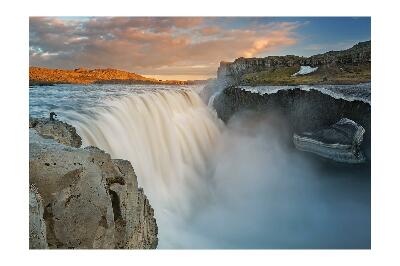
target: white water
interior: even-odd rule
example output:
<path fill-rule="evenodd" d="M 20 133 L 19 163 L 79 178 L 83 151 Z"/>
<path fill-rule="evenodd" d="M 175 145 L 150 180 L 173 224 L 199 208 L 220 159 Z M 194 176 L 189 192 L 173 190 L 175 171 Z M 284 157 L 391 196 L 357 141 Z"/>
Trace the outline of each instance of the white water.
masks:
<path fill-rule="evenodd" d="M 188 218 L 195 206 L 208 199 L 212 196 L 209 186 L 212 175 L 212 156 L 223 124 L 217 118 L 215 113 L 211 112 L 196 93 L 189 90 L 158 90 L 130 95 L 121 99 L 111 100 L 106 104 L 109 108 L 99 108 L 95 111 L 95 115 L 81 115 L 75 118 L 78 133 L 82 138 L 84 146 L 93 145 L 105 150 L 114 158 L 121 158 L 129 160 L 132 164 L 138 177 L 139 186 L 143 187 L 154 209 L 159 229 L 160 246 L 167 246 L 173 236 L 168 230 L 171 223 L 178 224 L 178 220 Z"/>
<path fill-rule="evenodd" d="M 368 170 L 326 169 L 316 165 L 301 153 L 288 149 L 283 139 L 287 131 L 278 116 L 271 114 L 261 114 L 235 115 L 225 127 L 212 109 L 202 102 L 196 92 L 185 89 L 140 88 L 98 87 L 55 87 L 47 88 L 45 95 L 41 89 L 34 89 L 31 93 L 32 111 L 41 106 L 40 112 L 48 113 L 47 105 L 53 105 L 60 109 L 57 113 L 75 126 L 83 139 L 83 145 L 95 145 L 110 153 L 112 157 L 131 160 L 138 178 L 139 186 L 143 187 L 154 209 L 159 229 L 159 248 L 344 248 L 348 247 L 364 248 L 370 246 L 370 182 Z M 95 101 L 88 97 L 88 93 L 94 97 L 100 94 L 120 95 Z M 54 98 L 44 98 L 50 92 L 54 92 Z M 72 91 L 77 96 L 71 99 Z"/>
<path fill-rule="evenodd" d="M 212 109 L 213 108 L 213 104 L 215 99 L 221 92 L 222 91 L 218 91 L 214 93 L 210 96 L 208 103 L 208 107 Z"/>

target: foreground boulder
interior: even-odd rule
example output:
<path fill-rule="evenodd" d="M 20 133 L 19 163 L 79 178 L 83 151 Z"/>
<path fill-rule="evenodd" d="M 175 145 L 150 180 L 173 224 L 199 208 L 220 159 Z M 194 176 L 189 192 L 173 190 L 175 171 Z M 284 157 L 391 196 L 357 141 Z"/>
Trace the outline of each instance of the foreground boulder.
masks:
<path fill-rule="evenodd" d="M 158 243 L 157 234 L 157 226 L 153 211 L 142 189 L 138 189 L 137 178 L 129 161 L 121 160 L 112 160 L 109 154 L 95 147 L 77 148 L 73 146 L 79 143 L 75 140 L 68 140 L 64 131 L 71 132 L 69 129 L 73 127 L 59 121 L 48 121 L 44 119 L 30 129 L 29 176 L 31 186 L 37 188 L 30 191 L 30 236 L 30 248 L 132 248 L 156 248 Z M 73 144 L 68 146 L 58 142 Z M 55 132 L 54 137 L 48 132 Z"/>
<path fill-rule="evenodd" d="M 29 247 L 32 249 L 44 249 L 48 248 L 46 236 L 46 225 L 44 221 L 44 211 L 42 199 L 38 192 L 36 186 L 32 185 L 29 190 Z"/>
<path fill-rule="evenodd" d="M 29 128 L 34 128 L 42 137 L 47 138 L 51 138 L 62 144 L 69 146 L 76 147 L 80 147 L 82 143 L 81 137 L 76 133 L 76 129 L 72 126 L 66 123 L 56 120 L 52 120 L 44 118 L 31 118 L 30 116 L 29 123 Z"/>
<path fill-rule="evenodd" d="M 361 150 L 361 145 L 365 131 L 365 129 L 352 120 L 344 118 L 336 123 L 326 128 L 312 132 L 305 132 L 293 135 L 293 141 L 297 149 L 304 151 L 313 153 L 325 158 L 331 159 L 338 162 L 351 163 L 361 163 L 366 161 L 366 158 Z"/>

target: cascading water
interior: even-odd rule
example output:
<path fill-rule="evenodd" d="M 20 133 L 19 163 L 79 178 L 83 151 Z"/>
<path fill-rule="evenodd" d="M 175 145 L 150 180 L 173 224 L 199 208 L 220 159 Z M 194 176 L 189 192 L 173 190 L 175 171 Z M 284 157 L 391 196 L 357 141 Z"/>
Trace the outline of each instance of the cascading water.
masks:
<path fill-rule="evenodd" d="M 213 104 L 215 99 L 221 92 L 222 91 L 218 91 L 216 92 L 210 96 L 210 97 L 208 101 L 208 106 L 209 108 L 213 108 Z"/>
<path fill-rule="evenodd" d="M 225 126 L 217 117 L 216 113 L 201 100 L 196 89 L 189 87 L 168 87 L 145 85 L 57 85 L 46 87 L 35 87 L 30 89 L 30 113 L 34 116 L 48 116 L 49 111 L 55 111 L 62 120 L 74 125 L 83 139 L 83 146 L 94 145 L 110 153 L 113 158 L 127 159 L 131 162 L 138 177 L 139 185 L 143 187 L 154 209 L 159 229 L 159 248 L 370 248 L 370 166 L 345 167 L 315 160 L 293 149 L 288 145 L 286 136 L 288 129 L 284 119 L 277 114 L 257 112 L 236 113 Z M 211 107 L 218 93 L 207 102 Z"/>
<path fill-rule="evenodd" d="M 211 110 L 205 105 L 197 94 L 189 90 L 156 90 L 133 94 L 106 103 L 107 108 L 101 107 L 94 110 L 93 114 L 87 115 L 74 114 L 74 123 L 83 141 L 83 146 L 93 145 L 105 150 L 114 158 L 121 158 L 129 160 L 132 164 L 138 177 L 138 182 L 145 190 L 154 209 L 159 229 L 160 246 L 169 239 L 168 231 L 169 223 L 178 219 L 188 219 L 195 206 L 201 206 L 200 201 L 210 199 L 212 193 L 211 182 L 213 167 L 213 153 L 223 124 Z"/>

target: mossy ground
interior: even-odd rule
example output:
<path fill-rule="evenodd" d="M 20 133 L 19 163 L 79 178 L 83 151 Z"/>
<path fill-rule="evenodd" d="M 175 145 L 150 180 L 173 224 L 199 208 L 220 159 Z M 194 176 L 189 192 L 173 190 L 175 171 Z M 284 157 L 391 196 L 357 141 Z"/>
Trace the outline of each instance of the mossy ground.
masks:
<path fill-rule="evenodd" d="M 246 74 L 241 77 L 240 83 L 244 85 L 256 86 L 257 85 L 297 85 L 304 84 L 308 85 L 315 84 L 353 84 L 369 82 L 371 81 L 371 68 L 370 64 L 364 64 L 360 65 L 342 65 L 344 66 L 336 65 L 319 67 L 315 72 L 309 74 L 296 76 L 291 76 L 300 70 L 300 66 L 275 68 L 259 72 Z"/>

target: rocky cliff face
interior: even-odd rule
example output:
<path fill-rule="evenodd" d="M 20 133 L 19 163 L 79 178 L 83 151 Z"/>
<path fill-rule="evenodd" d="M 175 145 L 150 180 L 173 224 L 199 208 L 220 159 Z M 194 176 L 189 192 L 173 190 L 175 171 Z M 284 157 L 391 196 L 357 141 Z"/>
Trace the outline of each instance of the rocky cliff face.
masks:
<path fill-rule="evenodd" d="M 153 211 L 142 189 L 138 188 L 137 177 L 129 161 L 111 159 L 110 155 L 95 147 L 79 148 L 81 141 L 79 137 L 70 125 L 57 121 L 42 119 L 38 121 L 30 120 L 30 139 L 29 178 L 31 186 L 30 195 L 30 248 L 157 248 L 157 226 Z"/>
<path fill-rule="evenodd" d="M 218 78 L 204 88 L 202 95 L 207 100 L 214 106 L 221 120 L 227 121 L 236 113 L 241 111 L 250 110 L 262 113 L 272 113 L 280 115 L 289 124 L 288 141 L 292 142 L 291 137 L 295 132 L 316 131 L 326 128 L 344 118 L 350 119 L 361 125 L 366 131 L 362 148 L 367 156 L 370 157 L 371 123 L 371 104 L 361 101 L 350 101 L 342 99 L 337 99 L 329 95 L 316 90 L 306 90 L 296 89 L 297 85 L 324 84 L 358 84 L 370 81 L 371 41 L 355 44 L 351 49 L 340 51 L 333 51 L 309 57 L 303 57 L 290 55 L 286 56 L 271 56 L 263 58 L 240 58 L 231 63 L 222 61 L 218 71 Z M 273 93 L 260 94 L 240 89 L 244 86 L 250 88 L 259 86 L 292 85 L 292 89 L 278 89 Z M 305 74 L 296 74 L 302 67 L 314 70 Z"/>
<path fill-rule="evenodd" d="M 367 155 L 370 155 L 371 126 L 371 108 L 370 104 L 359 101 L 349 101 L 342 99 L 337 99 L 315 90 L 306 91 L 301 89 L 281 90 L 275 93 L 262 95 L 242 90 L 234 86 L 223 89 L 222 93 L 215 97 L 213 104 L 219 116 L 222 120 L 227 121 L 236 113 L 241 111 L 250 110 L 262 113 L 272 113 L 281 116 L 286 121 L 289 126 L 290 132 L 289 136 L 296 132 L 312 131 L 328 127 L 343 118 L 348 118 L 355 121 L 366 129 L 363 147 Z"/>
<path fill-rule="evenodd" d="M 359 43 L 349 49 L 341 51 L 333 51 L 309 57 L 303 57 L 291 55 L 283 56 L 270 56 L 263 58 L 239 58 L 232 62 L 221 62 L 217 74 L 219 85 L 225 87 L 232 85 L 285 85 L 290 84 L 294 85 L 301 84 L 344 84 L 366 82 L 370 81 L 371 41 Z M 300 66 L 318 67 L 317 71 L 306 78 L 302 77 L 293 77 L 292 75 L 300 69 Z"/>
<path fill-rule="evenodd" d="M 293 142 L 298 150 L 313 153 L 325 158 L 335 161 L 340 162 L 353 164 L 364 163 L 366 159 L 360 148 L 365 130 L 362 126 L 351 120 L 343 117 L 341 120 L 327 128 L 312 132 L 304 132 L 293 135 Z"/>
<path fill-rule="evenodd" d="M 43 202 L 41 197 L 37 189 L 34 185 L 31 185 L 29 191 L 29 245 L 30 249 L 48 249 L 47 239 L 46 226 L 44 219 L 44 211 Z"/>

